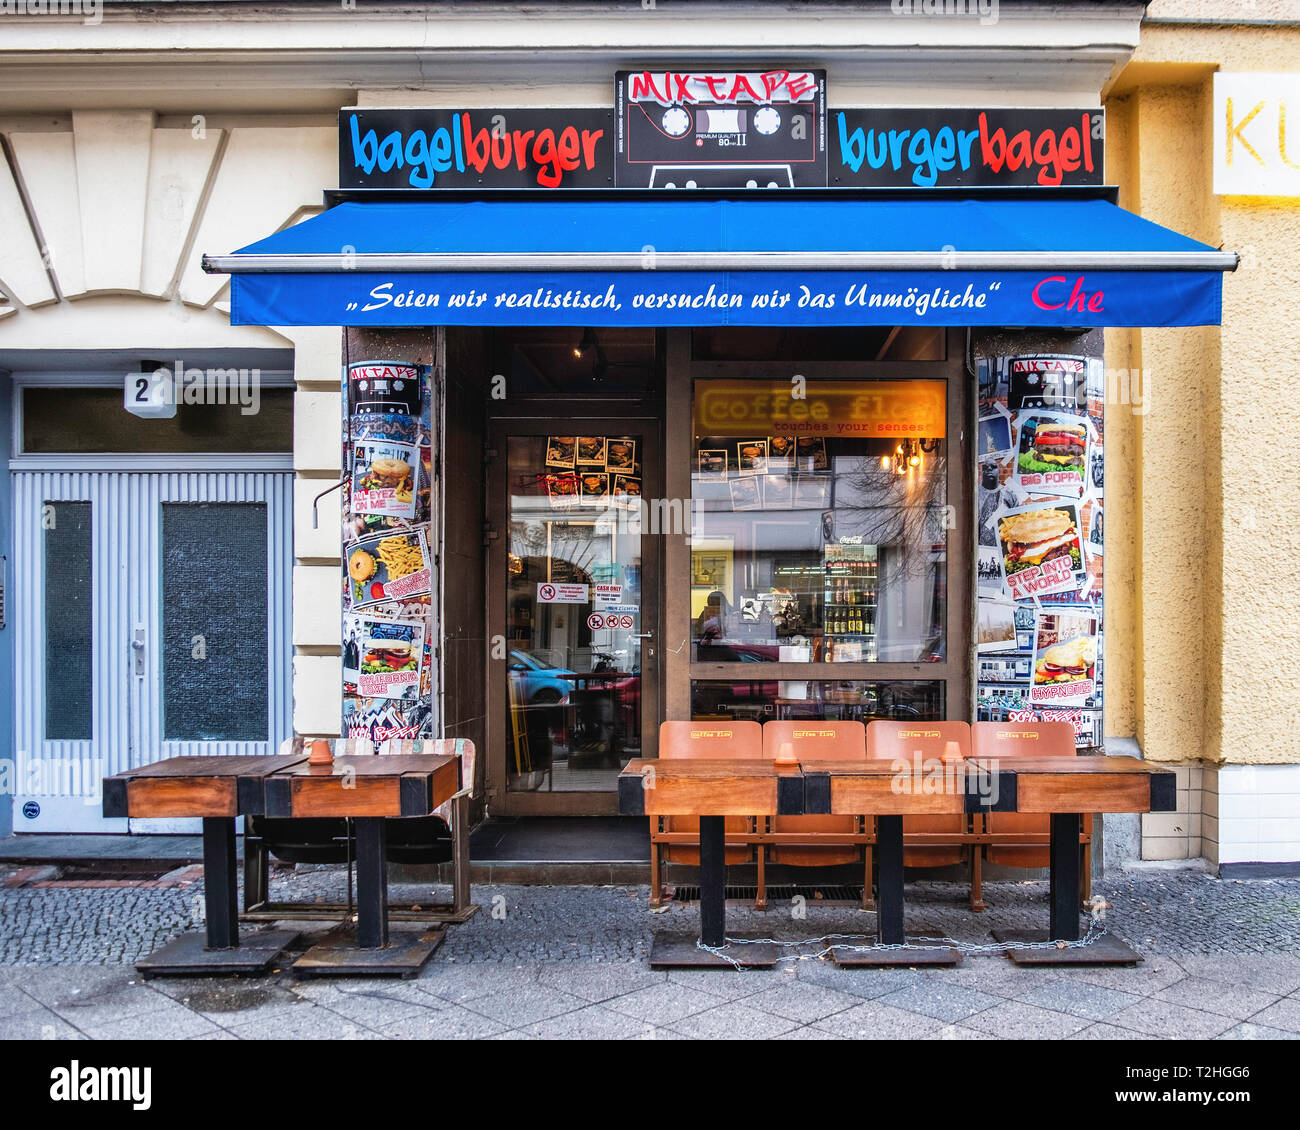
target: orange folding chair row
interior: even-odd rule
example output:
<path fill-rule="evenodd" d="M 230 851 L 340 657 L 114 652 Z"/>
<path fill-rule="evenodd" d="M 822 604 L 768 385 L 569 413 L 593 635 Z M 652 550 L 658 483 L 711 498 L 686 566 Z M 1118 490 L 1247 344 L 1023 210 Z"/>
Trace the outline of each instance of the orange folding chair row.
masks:
<path fill-rule="evenodd" d="M 757 862 L 756 908 L 766 907 L 766 863 L 796 866 L 828 866 L 865 861 L 864 905 L 870 905 L 871 844 L 875 826 L 862 818 L 847 816 L 732 816 L 724 820 L 725 863 L 729 866 Z M 751 721 L 730 722 L 665 722 L 660 727 L 659 758 L 781 759 L 786 753 L 792 758 L 865 759 L 864 724 L 860 722 L 770 722 L 763 726 Z M 699 818 L 676 816 L 650 817 L 651 860 L 651 906 L 662 902 L 661 870 L 663 861 L 693 866 L 699 866 Z"/>
<path fill-rule="evenodd" d="M 806 760 L 920 759 L 927 762 L 978 757 L 1075 756 L 1073 728 L 1067 723 L 1014 724 L 952 721 L 908 723 L 876 720 L 865 726 L 861 722 L 774 721 L 762 726 L 755 722 L 664 722 L 660 729 L 659 758 Z M 757 863 L 757 908 L 766 906 L 766 862 L 797 867 L 864 863 L 863 906 L 871 906 L 873 847 L 877 838 L 874 818 L 837 815 L 729 817 L 725 818 L 725 864 Z M 931 869 L 971 861 L 971 909 L 982 910 L 982 860 L 1013 867 L 1044 868 L 1049 864 L 1049 818 L 1011 813 L 969 816 L 904 816 L 904 866 Z M 699 866 L 699 821 L 696 817 L 651 816 L 651 906 L 662 901 L 661 862 Z M 1091 816 L 1085 815 L 1083 828 L 1085 899 L 1090 868 Z"/>

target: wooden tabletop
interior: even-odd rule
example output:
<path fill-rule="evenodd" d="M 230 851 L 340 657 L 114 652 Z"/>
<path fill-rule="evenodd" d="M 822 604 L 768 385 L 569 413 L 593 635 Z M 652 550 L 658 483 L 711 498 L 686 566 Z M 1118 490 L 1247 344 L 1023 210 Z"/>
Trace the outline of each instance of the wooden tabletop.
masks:
<path fill-rule="evenodd" d="M 855 815 L 943 815 L 1015 810 L 1007 807 L 1008 799 L 998 788 L 1000 782 L 987 766 L 961 759 L 922 761 L 919 773 L 913 760 L 876 758 L 856 760 L 800 760 L 805 782 L 805 813 Z"/>
<path fill-rule="evenodd" d="M 996 767 L 1001 788 L 1015 793 L 1015 811 L 1023 813 L 1090 812 L 1134 813 L 1176 811 L 1176 779 L 1173 771 L 1132 757 L 1102 756 L 992 758 L 979 762 Z"/>
<path fill-rule="evenodd" d="M 250 757 L 176 757 L 105 779 L 104 784 L 104 815 L 122 817 L 234 817 L 240 815 L 366 817 L 428 816 L 460 788 L 460 758 L 447 755 L 340 756 L 328 765 L 310 765 L 305 754 Z"/>
<path fill-rule="evenodd" d="M 850 815 L 952 814 L 996 812 L 1054 813 L 1174 811 L 1175 781 L 1173 772 L 1130 757 L 1083 756 L 1072 758 L 1010 758 L 968 759 L 923 763 L 919 774 L 908 759 L 808 760 L 781 765 L 765 760 L 705 759 L 638 760 L 630 762 L 619 777 L 620 813 L 632 815 L 752 815 L 832 813 Z"/>
<path fill-rule="evenodd" d="M 619 811 L 626 815 L 776 815 L 802 812 L 803 781 L 797 762 L 779 764 L 766 759 L 633 759 L 619 776 Z"/>
<path fill-rule="evenodd" d="M 169 758 L 106 778 L 103 783 L 103 815 L 108 818 L 153 818 L 232 817 L 261 810 L 262 784 L 267 776 L 306 761 L 306 754 L 262 756 L 186 756 Z"/>
<path fill-rule="evenodd" d="M 447 755 L 338 756 L 331 764 L 319 766 L 302 763 L 268 777 L 265 783 L 267 817 L 396 817 L 429 815 L 459 789 L 459 758 Z"/>

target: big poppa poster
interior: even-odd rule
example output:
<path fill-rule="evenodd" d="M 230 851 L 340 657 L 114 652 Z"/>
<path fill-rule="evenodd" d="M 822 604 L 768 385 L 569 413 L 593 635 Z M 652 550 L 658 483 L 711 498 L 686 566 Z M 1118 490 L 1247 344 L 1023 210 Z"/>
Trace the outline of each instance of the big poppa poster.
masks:
<path fill-rule="evenodd" d="M 976 468 L 977 601 L 979 620 L 998 647 L 983 646 L 977 658 L 976 717 L 981 720 L 1018 722 L 1062 720 L 1073 724 L 1079 747 L 1100 746 L 1103 740 L 1104 370 L 1100 358 L 1065 354 L 998 355 L 980 360 Z"/>

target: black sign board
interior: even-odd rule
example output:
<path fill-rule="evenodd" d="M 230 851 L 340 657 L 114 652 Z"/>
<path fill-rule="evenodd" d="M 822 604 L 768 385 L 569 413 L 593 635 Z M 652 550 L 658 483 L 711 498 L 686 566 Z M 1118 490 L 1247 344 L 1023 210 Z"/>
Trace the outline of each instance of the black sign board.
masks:
<path fill-rule="evenodd" d="M 616 142 L 615 182 L 618 187 L 663 188 L 825 187 L 826 183 L 826 82 L 824 70 L 773 69 L 744 71 L 618 71 L 615 90 Z"/>
<path fill-rule="evenodd" d="M 613 185 L 613 125 L 611 111 L 598 108 L 554 109 L 480 109 L 365 108 L 340 110 L 339 188 L 429 189 L 436 188 L 604 188 Z"/>
<path fill-rule="evenodd" d="M 1100 109 L 944 108 L 885 108 L 831 110 L 829 117 L 829 182 L 830 186 L 912 188 L 994 186 L 1079 186 L 1104 184 L 1104 111 Z"/>

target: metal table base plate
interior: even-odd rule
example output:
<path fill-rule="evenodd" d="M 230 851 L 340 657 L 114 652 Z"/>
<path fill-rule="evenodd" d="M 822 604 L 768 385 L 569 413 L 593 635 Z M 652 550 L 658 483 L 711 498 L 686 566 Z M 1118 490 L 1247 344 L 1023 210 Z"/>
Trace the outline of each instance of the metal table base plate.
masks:
<path fill-rule="evenodd" d="M 1106 933 L 1084 946 L 1050 947 L 1007 951 L 1007 956 L 1018 965 L 1136 965 L 1144 959 L 1118 936 Z M 1049 940 L 1045 932 L 1018 930 L 993 930 L 996 941 L 1013 944 L 1042 943 Z"/>
<path fill-rule="evenodd" d="M 146 980 L 153 977 L 213 974 L 234 974 L 257 975 L 266 973 L 284 951 L 297 940 L 300 932 L 289 930 L 250 931 L 242 936 L 239 946 L 222 949 L 207 949 L 205 934 L 197 932 L 184 934 L 137 962 L 135 968 Z"/>
<path fill-rule="evenodd" d="M 697 935 L 667 932 L 654 934 L 648 963 L 652 969 L 675 968 L 717 968 L 734 969 L 736 963 L 747 968 L 771 968 L 780 958 L 779 947 L 766 943 L 730 945 L 724 949 L 725 957 L 700 948 Z"/>
<path fill-rule="evenodd" d="M 446 927 L 439 926 L 423 931 L 391 931 L 388 945 L 380 948 L 363 948 L 358 945 L 354 928 L 341 927 L 331 931 L 294 963 L 293 972 L 297 978 L 324 976 L 397 976 L 408 978 L 416 976 L 445 939 Z"/>
<path fill-rule="evenodd" d="M 838 967 L 897 967 L 930 966 L 946 967 L 958 965 L 962 960 L 960 953 L 953 948 L 939 944 L 914 943 L 910 949 L 879 948 L 860 948 L 837 946 L 832 949 L 832 957 Z"/>

